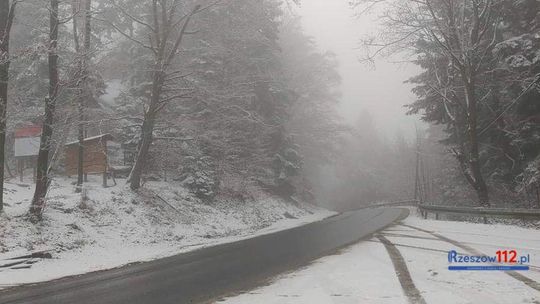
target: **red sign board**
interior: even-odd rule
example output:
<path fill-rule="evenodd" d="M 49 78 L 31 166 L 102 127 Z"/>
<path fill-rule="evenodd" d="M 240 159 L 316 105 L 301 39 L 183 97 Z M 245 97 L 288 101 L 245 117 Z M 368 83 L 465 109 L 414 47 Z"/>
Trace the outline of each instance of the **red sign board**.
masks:
<path fill-rule="evenodd" d="M 20 128 L 15 130 L 15 138 L 35 137 L 39 137 L 41 134 L 42 129 L 41 126 L 28 126 L 30 127 Z"/>

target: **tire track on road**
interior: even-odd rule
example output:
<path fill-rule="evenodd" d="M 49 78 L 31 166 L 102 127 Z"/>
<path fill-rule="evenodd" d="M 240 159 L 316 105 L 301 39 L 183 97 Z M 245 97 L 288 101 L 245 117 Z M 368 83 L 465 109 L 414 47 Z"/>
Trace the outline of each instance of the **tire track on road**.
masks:
<path fill-rule="evenodd" d="M 418 246 L 404 244 L 393 242 L 392 244 L 397 247 L 401 247 L 415 249 L 434 252 L 443 253 L 447 254 L 447 251 L 445 250 L 430 248 Z M 366 241 L 369 241 L 367 242 L 381 243 L 380 241 L 376 241 L 376 240 L 371 239 Z"/>
<path fill-rule="evenodd" d="M 420 291 L 417 288 L 413 281 L 407 266 L 404 258 L 400 252 L 394 244 L 381 234 L 377 234 L 376 236 L 379 240 L 385 247 L 390 257 L 394 267 L 397 276 L 401 286 L 406 296 L 411 304 L 426 304 L 425 300 L 422 296 Z"/>

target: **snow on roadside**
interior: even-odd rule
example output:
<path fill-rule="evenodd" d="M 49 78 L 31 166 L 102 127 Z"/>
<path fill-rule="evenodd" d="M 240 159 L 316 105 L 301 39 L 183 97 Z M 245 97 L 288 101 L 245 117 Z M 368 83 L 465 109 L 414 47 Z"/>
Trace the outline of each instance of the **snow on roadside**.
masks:
<path fill-rule="evenodd" d="M 516 250 L 518 256 L 530 254 L 530 261 L 529 265 L 536 269 L 522 274 L 540 282 L 540 231 L 537 229 L 514 226 L 502 224 L 486 224 L 463 222 L 429 220 L 425 220 L 416 215 L 408 217 L 403 223 L 424 229 L 439 234 L 473 248 L 478 251 L 486 255 L 495 256 L 496 251 L 501 250 Z M 443 242 L 440 246 L 445 250 L 454 250 L 463 252 L 464 251 L 452 245 Z M 415 241 L 409 239 L 408 242 Z"/>
<path fill-rule="evenodd" d="M 394 303 L 408 303 L 407 299 L 403 292 L 389 256 L 384 247 L 376 237 L 352 246 L 340 254 L 319 259 L 309 267 L 278 277 L 270 284 L 247 293 L 228 298 L 218 303 L 235 304 L 253 303 L 268 304 L 305 304 Z M 433 235 L 404 226 L 398 225 L 386 229 L 381 233 L 394 244 L 403 256 L 414 283 L 427 303 L 470 303 L 474 304 L 487 303 L 501 304 L 512 303 L 540 304 L 540 293 L 521 282 L 502 272 L 486 272 L 448 271 L 447 251 L 451 250 L 464 251 L 451 244 L 437 239 Z M 515 249 L 523 254 L 531 254 L 531 266 L 539 267 L 529 271 L 519 273 L 540 283 L 540 239 L 538 230 L 499 224 L 489 225 L 461 222 L 426 220 L 419 217 L 413 212 L 402 224 L 410 225 L 448 237 L 489 255 L 494 255 L 497 249 Z"/>
<path fill-rule="evenodd" d="M 392 264 L 383 246 L 370 242 L 363 242 L 342 251 L 338 254 L 322 258 L 305 268 L 279 277 L 270 285 L 256 289 L 250 292 L 219 301 L 220 304 L 250 304 L 254 303 L 267 304 L 314 304 L 345 303 L 404 304 L 408 302 L 402 292 L 399 281 L 395 275 Z"/>
<path fill-rule="evenodd" d="M 52 249 L 53 258 L 41 260 L 28 269 L 0 269 L 0 288 L 22 284 L 44 281 L 67 276 L 116 267 L 135 262 L 152 260 L 207 246 L 228 242 L 285 229 L 326 218 L 335 213 L 306 204 L 294 205 L 258 192 L 250 201 L 221 200 L 211 204 L 201 203 L 180 186 L 162 182 L 150 182 L 145 185 L 145 191 L 137 195 L 126 189 L 122 180 L 118 181 L 118 186 L 103 189 L 97 179 L 86 184 L 88 200 L 82 203 L 80 194 L 74 194 L 74 186 L 66 179 L 57 179 L 52 186 L 43 221 L 36 225 L 30 223 L 26 215 L 33 189 L 33 185 L 10 182 L 6 183 L 5 199 L 7 203 L 4 214 L 0 215 L 0 262 L 17 254 L 43 249 Z"/>
<path fill-rule="evenodd" d="M 540 303 L 540 293 L 503 272 L 491 271 L 486 272 L 456 271 L 448 271 L 447 252 L 453 250 L 464 253 L 464 250 L 446 242 L 438 240 L 433 240 L 431 234 L 401 226 L 397 226 L 394 234 L 386 237 L 395 244 L 399 244 L 398 248 L 407 261 L 407 265 L 417 287 L 422 293 L 427 303 L 455 304 L 464 303 Z M 531 254 L 531 267 L 540 265 L 540 236 L 539 230 L 499 224 L 492 224 L 488 225 L 475 223 L 428 220 L 422 219 L 418 216 L 412 215 L 403 222 L 406 224 L 439 234 L 473 248 L 489 256 L 494 256 L 497 250 L 506 250 L 516 249 L 519 254 Z M 537 270 L 519 272 L 528 278 L 539 281 L 540 276 Z M 405 246 L 419 247 L 424 249 L 413 248 Z"/>

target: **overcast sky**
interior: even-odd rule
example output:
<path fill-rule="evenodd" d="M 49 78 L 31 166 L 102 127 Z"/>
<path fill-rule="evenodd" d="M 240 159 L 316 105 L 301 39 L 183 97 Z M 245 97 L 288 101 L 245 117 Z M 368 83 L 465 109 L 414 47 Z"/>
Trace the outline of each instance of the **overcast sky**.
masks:
<path fill-rule="evenodd" d="M 355 123 L 363 110 L 370 112 L 380 133 L 388 139 L 393 140 L 399 128 L 409 137 L 414 134 L 415 125 L 418 121 L 417 117 L 407 117 L 403 105 L 415 99 L 410 90 L 412 86 L 402 83 L 418 72 L 417 68 L 409 64 L 390 63 L 394 61 L 399 61 L 399 58 L 379 59 L 374 67 L 361 63 L 359 59 L 363 57 L 363 50 L 359 47 L 361 38 L 377 32 L 376 14 L 358 17 L 348 6 L 349 0 L 304 0 L 299 11 L 303 18 L 304 28 L 309 36 L 314 37 L 321 51 L 333 51 L 337 56 L 340 63 L 340 73 L 343 79 L 342 88 L 343 96 L 340 111 L 347 121 Z"/>

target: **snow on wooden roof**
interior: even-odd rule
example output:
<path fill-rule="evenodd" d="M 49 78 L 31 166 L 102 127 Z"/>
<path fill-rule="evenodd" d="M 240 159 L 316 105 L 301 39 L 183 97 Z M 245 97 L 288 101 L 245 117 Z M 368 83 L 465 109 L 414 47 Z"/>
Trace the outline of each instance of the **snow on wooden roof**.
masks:
<path fill-rule="evenodd" d="M 96 135 L 98 136 L 89 137 L 84 139 L 84 142 L 99 141 L 106 141 L 111 140 L 113 139 L 112 135 L 108 134 L 107 134 Z M 70 142 L 65 144 L 65 146 L 69 146 L 78 144 L 79 143 L 78 139 L 77 141 Z"/>

